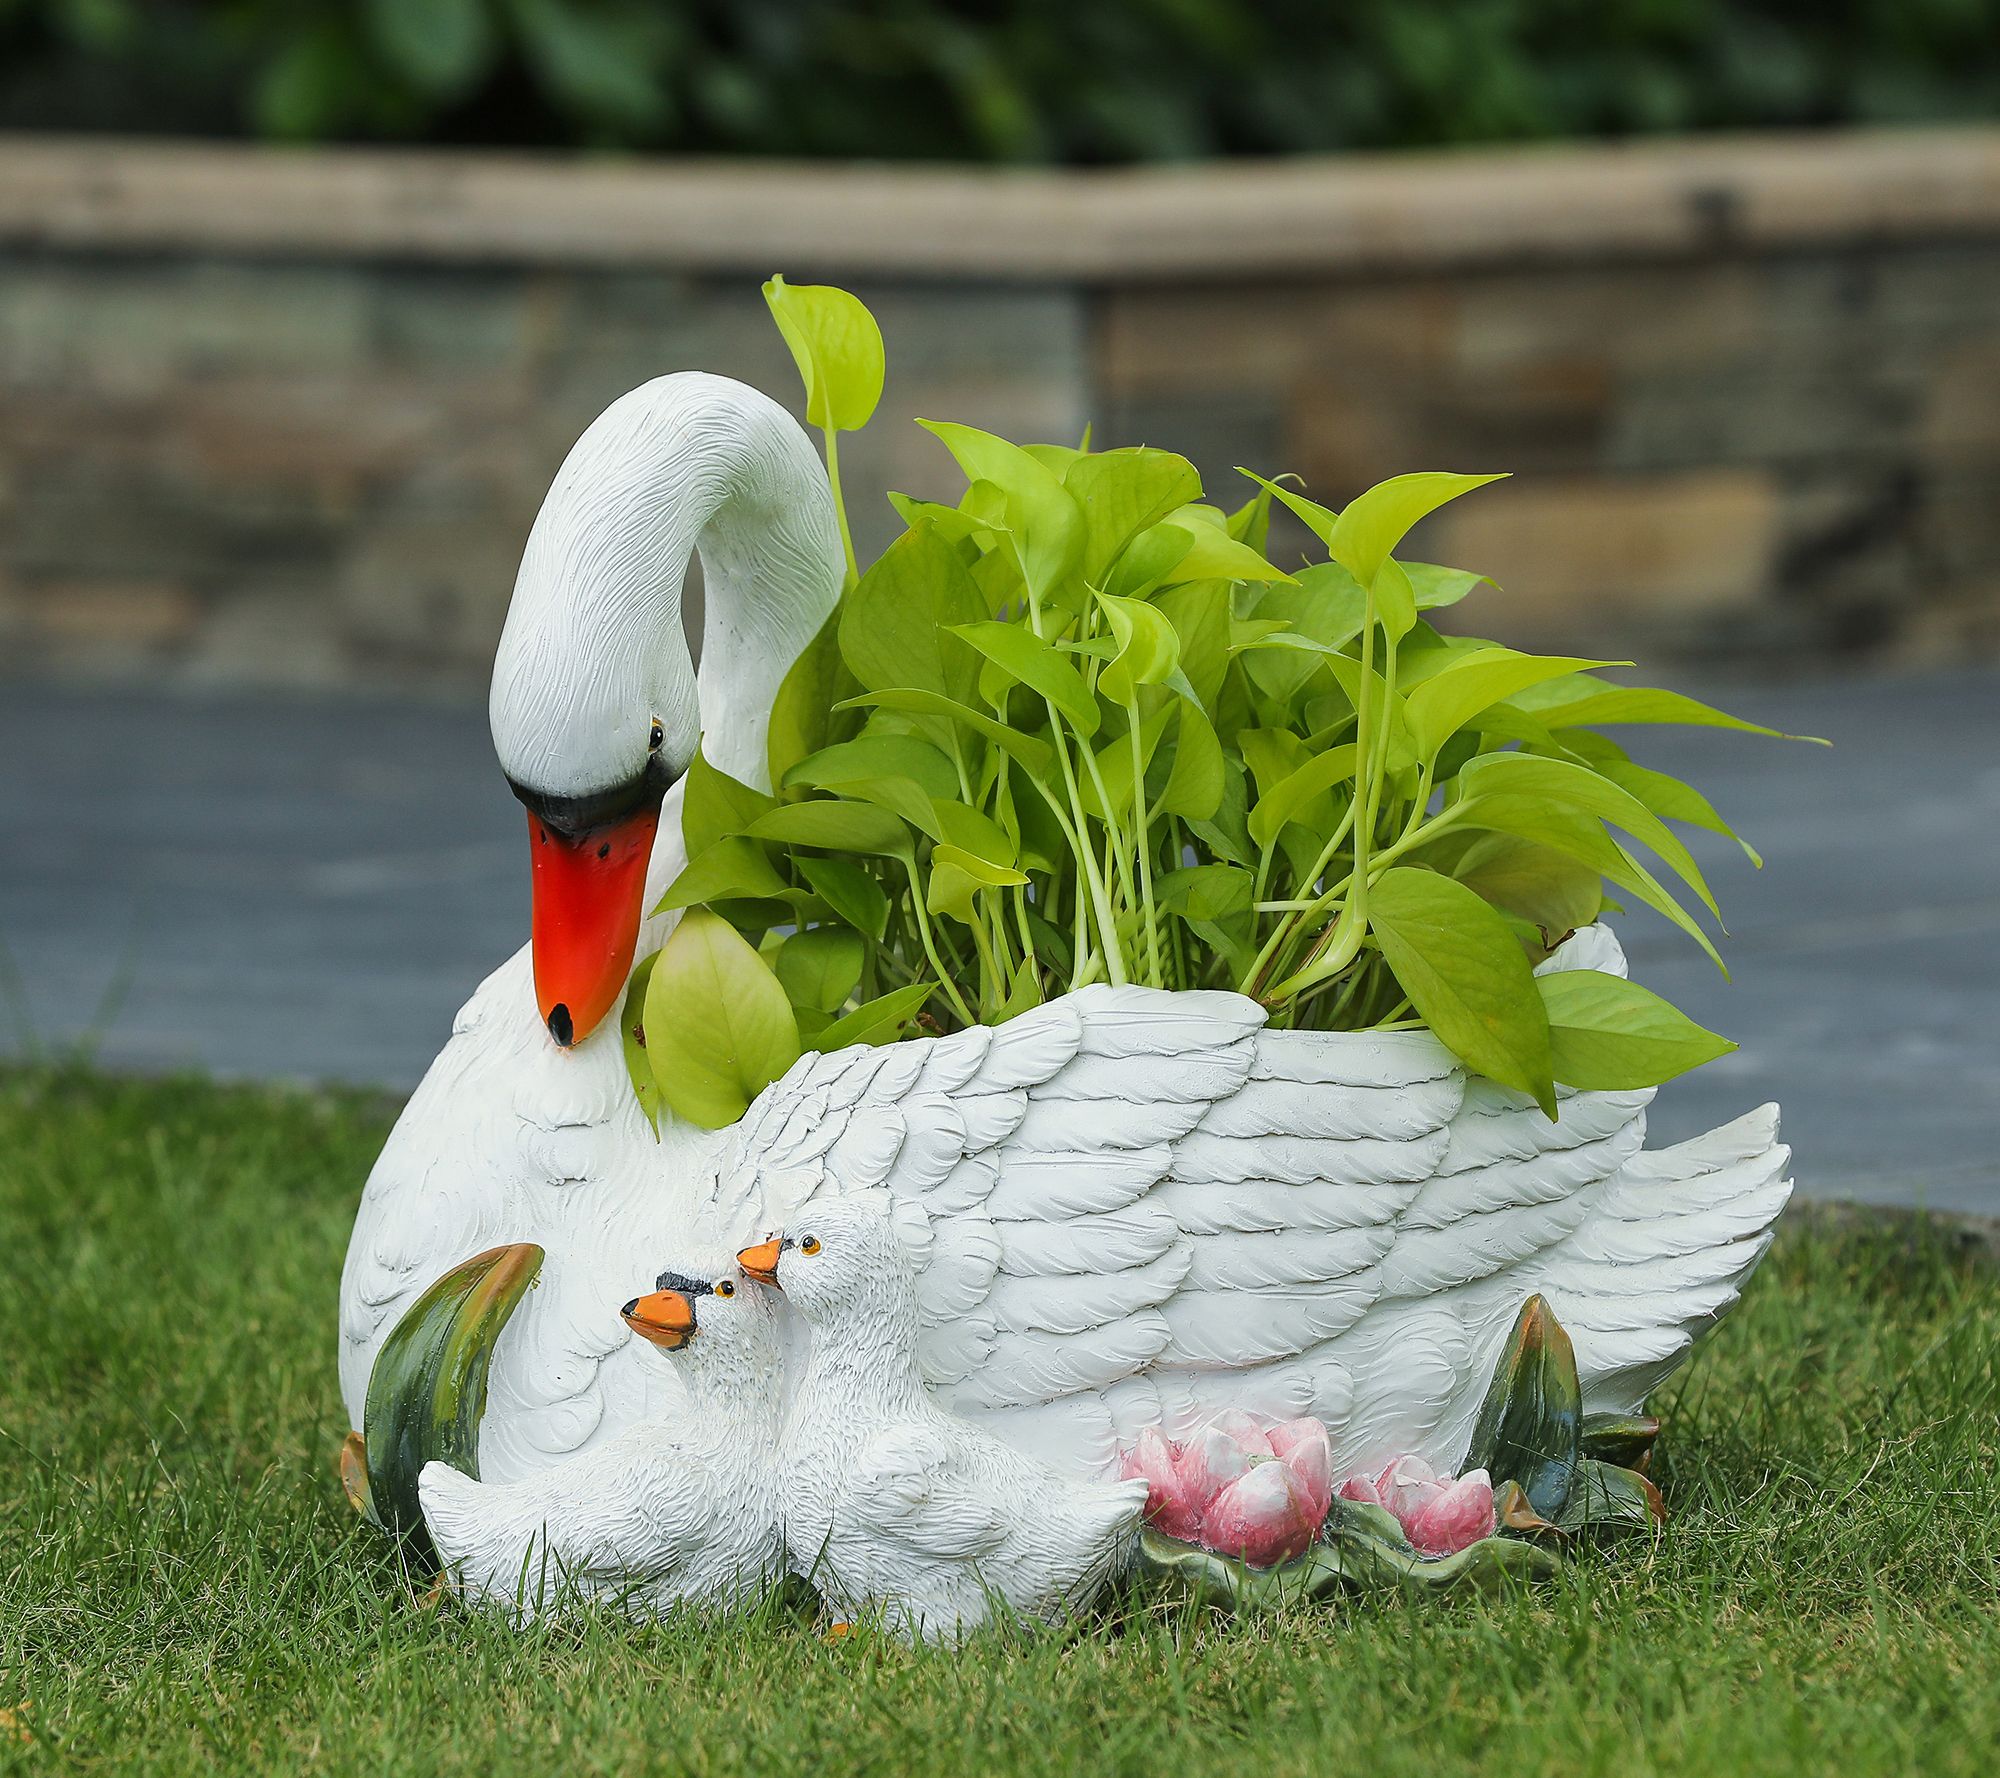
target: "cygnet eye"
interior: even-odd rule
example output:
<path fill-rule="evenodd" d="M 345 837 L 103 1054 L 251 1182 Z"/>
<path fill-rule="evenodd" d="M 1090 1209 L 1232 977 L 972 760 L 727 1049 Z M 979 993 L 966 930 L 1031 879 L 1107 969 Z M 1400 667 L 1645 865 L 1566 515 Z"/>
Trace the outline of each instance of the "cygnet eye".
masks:
<path fill-rule="evenodd" d="M 713 1290 L 714 1294 L 723 1298 L 733 1297 L 735 1293 L 735 1284 L 726 1278 L 715 1283 Z"/>
<path fill-rule="evenodd" d="M 799 1243 L 799 1249 L 803 1254 L 810 1255 L 817 1254 L 821 1249 L 821 1243 L 816 1236 L 808 1235 L 802 1238 Z"/>

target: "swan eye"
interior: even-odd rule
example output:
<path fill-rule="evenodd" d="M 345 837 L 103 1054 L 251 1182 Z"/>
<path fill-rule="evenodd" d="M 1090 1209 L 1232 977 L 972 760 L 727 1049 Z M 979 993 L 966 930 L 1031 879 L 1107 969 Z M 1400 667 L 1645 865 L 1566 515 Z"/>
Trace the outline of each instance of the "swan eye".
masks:
<path fill-rule="evenodd" d="M 732 1281 L 725 1279 L 717 1282 L 713 1287 L 714 1294 L 723 1298 L 733 1297 L 735 1293 L 735 1287 Z"/>
<path fill-rule="evenodd" d="M 816 1236 L 808 1235 L 800 1240 L 799 1249 L 803 1254 L 810 1255 L 817 1254 L 821 1249 L 821 1243 Z"/>
<path fill-rule="evenodd" d="M 662 747 L 664 739 L 664 732 L 662 724 L 658 719 L 654 719 L 650 726 L 648 746 L 649 751 L 656 752 Z"/>

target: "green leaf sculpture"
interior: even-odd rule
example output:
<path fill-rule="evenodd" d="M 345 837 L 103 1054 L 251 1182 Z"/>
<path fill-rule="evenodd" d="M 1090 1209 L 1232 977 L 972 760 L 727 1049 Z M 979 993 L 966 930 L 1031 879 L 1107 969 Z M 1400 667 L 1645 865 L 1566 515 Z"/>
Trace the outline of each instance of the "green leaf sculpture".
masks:
<path fill-rule="evenodd" d="M 545 1254 L 540 1246 L 523 1243 L 498 1247 L 464 1261 L 433 1283 L 404 1313 L 376 1353 L 365 1398 L 363 1436 L 367 1505 L 376 1522 L 398 1539 L 414 1561 L 435 1567 L 436 1554 L 423 1524 L 417 1481 L 425 1462 L 442 1461 L 476 1479 L 478 1430 L 486 1403 L 489 1368 L 495 1344 L 521 1300 L 537 1279 Z"/>
<path fill-rule="evenodd" d="M 1518 1482 L 1535 1511 L 1544 1519 L 1557 1522 L 1568 1500 L 1581 1454 L 1581 1391 L 1573 1345 L 1544 1297 L 1531 1296 L 1521 1310 L 1480 1408 L 1462 1470 L 1485 1468 L 1497 1488 L 1508 1481 Z"/>

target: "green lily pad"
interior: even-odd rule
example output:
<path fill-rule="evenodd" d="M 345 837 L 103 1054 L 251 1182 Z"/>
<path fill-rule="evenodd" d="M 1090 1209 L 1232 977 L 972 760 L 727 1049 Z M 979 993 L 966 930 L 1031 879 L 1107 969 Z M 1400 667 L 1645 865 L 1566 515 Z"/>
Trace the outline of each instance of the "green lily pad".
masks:
<path fill-rule="evenodd" d="M 1581 1453 L 1580 1382 L 1572 1343 L 1545 1299 L 1536 1294 L 1524 1304 L 1478 1414 L 1463 1468 L 1485 1468 L 1496 1487 L 1509 1480 L 1519 1482 L 1536 1514 L 1559 1523 Z"/>
<path fill-rule="evenodd" d="M 364 1407 L 365 1500 L 371 1517 L 402 1544 L 414 1560 L 435 1566 L 436 1554 L 422 1520 L 417 1481 L 425 1462 L 440 1460 L 476 1478 L 478 1430 L 486 1402 L 490 1360 L 498 1337 L 540 1270 L 545 1252 L 537 1245 L 523 1243 L 495 1248 L 461 1263 L 432 1284 L 403 1315 L 375 1355 Z"/>

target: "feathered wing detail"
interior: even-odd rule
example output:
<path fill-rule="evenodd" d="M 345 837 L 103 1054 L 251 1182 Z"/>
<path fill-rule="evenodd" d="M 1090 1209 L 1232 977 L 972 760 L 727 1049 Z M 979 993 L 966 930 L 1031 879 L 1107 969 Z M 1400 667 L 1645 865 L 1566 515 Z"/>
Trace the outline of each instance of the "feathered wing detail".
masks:
<path fill-rule="evenodd" d="M 883 1188 L 920 1276 L 923 1369 L 942 1403 L 1075 1474 L 1100 1474 L 1147 1424 L 1179 1434 L 1224 1407 L 1326 1420 L 1346 1471 L 1406 1449 L 1455 1464 L 1506 1330 L 1525 1296 L 1546 1293 L 1575 1341 L 1589 1406 L 1629 1409 L 1684 1356 L 1695 1334 L 1733 1301 L 1790 1189 L 1769 1109 L 1672 1151 L 1642 1152 L 1648 1092 L 1564 1092 L 1555 1123 L 1518 1093 L 1465 1075 L 1429 1034 L 1270 1032 L 1256 1003 L 1235 995 L 1089 987 L 995 1029 L 803 1060 L 759 1099 L 722 1153 L 713 1190 L 745 1239 L 773 1231 L 818 1194 Z M 1611 934 L 1595 927 L 1573 937 L 1543 968 L 1625 968 Z"/>

